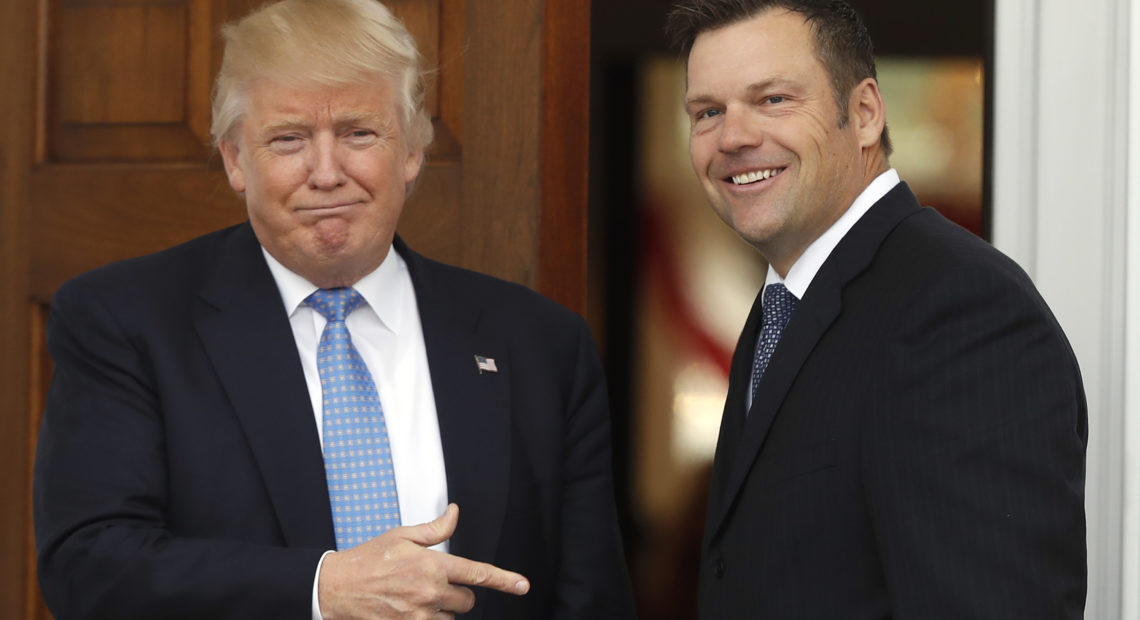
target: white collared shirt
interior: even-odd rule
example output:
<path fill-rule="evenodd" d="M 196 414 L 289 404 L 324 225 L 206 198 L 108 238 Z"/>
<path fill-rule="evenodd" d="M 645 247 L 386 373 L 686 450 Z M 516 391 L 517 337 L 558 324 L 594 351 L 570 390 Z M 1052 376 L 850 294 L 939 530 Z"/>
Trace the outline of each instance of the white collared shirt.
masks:
<path fill-rule="evenodd" d="M 447 483 L 437 415 L 421 322 L 412 281 L 405 262 L 392 247 L 380 267 L 352 285 L 366 302 L 350 314 L 345 321 L 352 341 L 371 372 L 383 408 L 393 460 L 402 525 L 412 525 L 431 521 L 443 514 L 447 506 Z M 282 265 L 262 247 L 262 251 L 279 291 L 290 322 L 305 376 L 317 430 L 323 441 L 323 419 L 322 396 L 317 363 L 317 348 L 326 319 L 303 301 L 319 288 Z M 318 563 L 313 590 L 313 619 L 320 620 L 317 587 L 320 568 Z M 432 548 L 446 552 L 449 546 L 446 541 Z"/>
<path fill-rule="evenodd" d="M 447 505 L 447 490 L 442 447 L 425 345 L 412 281 L 405 262 L 393 248 L 379 267 L 353 285 L 366 302 L 347 317 L 345 322 L 354 345 L 370 370 L 382 405 L 391 445 L 402 523 L 408 525 L 431 521 L 444 513 Z M 262 248 L 279 289 L 290 321 L 305 375 L 316 426 L 323 442 L 322 395 L 317 364 L 317 346 L 326 321 L 322 315 L 303 302 L 317 287 L 280 264 Z"/>
<path fill-rule="evenodd" d="M 815 276 L 837 245 L 869 209 L 901 181 L 896 170 L 891 168 L 878 176 L 862 191 L 852 204 L 827 230 L 808 246 L 790 268 L 786 278 L 782 278 L 770 263 L 764 285 L 765 289 L 772 284 L 781 283 L 798 299 L 802 299 Z M 746 412 L 751 406 L 751 389 L 746 395 Z"/>
<path fill-rule="evenodd" d="M 871 207 L 899 183 L 900 179 L 896 170 L 891 168 L 878 176 L 865 188 L 846 211 L 827 230 L 808 246 L 791 267 L 786 278 L 781 278 L 773 267 L 769 265 L 764 287 L 777 283 L 783 283 L 797 299 L 802 299 L 813 279 L 836 246 Z"/>

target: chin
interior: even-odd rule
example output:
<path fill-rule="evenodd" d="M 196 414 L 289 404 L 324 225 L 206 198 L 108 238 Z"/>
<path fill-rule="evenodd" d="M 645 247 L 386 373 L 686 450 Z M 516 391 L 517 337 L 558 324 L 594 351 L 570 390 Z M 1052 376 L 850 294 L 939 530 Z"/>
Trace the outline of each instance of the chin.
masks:
<path fill-rule="evenodd" d="M 758 248 L 769 243 L 778 233 L 771 224 L 767 225 L 754 223 L 750 225 L 746 222 L 739 225 L 733 225 L 732 227 L 743 240 L 754 247 Z"/>

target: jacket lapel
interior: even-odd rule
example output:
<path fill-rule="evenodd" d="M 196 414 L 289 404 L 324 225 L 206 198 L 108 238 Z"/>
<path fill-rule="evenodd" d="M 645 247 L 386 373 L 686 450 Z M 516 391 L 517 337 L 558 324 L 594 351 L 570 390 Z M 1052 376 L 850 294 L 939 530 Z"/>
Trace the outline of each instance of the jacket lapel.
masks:
<path fill-rule="evenodd" d="M 196 328 L 242 426 L 265 483 L 274 510 L 288 546 L 327 549 L 336 548 L 320 444 L 304 376 L 287 315 L 283 310 L 279 293 L 249 223 L 235 228 L 220 250 L 215 269 L 204 288 L 195 315 Z"/>
<path fill-rule="evenodd" d="M 777 415 L 790 388 L 820 339 L 842 311 L 842 292 L 847 283 L 868 267 L 883 240 L 906 217 L 918 212 L 919 204 L 905 183 L 899 183 L 869 210 L 852 228 L 834 250 L 816 275 L 785 328 L 771 361 L 759 385 L 747 419 L 734 426 L 744 408 L 746 390 L 750 389 L 750 372 L 754 345 L 760 329 L 761 301 L 758 295 L 734 355 L 733 370 L 714 466 L 710 497 L 709 526 L 706 531 L 714 538 L 723 526 Z"/>
<path fill-rule="evenodd" d="M 395 247 L 408 265 L 414 286 L 423 329 L 444 455 L 449 499 L 460 506 L 459 525 L 450 542 L 450 551 L 457 555 L 485 562 L 493 562 L 506 509 L 510 459 L 510 389 L 511 367 L 502 339 L 481 329 L 482 308 L 472 304 L 471 296 L 461 296 L 455 288 L 462 283 L 451 275 L 455 268 L 440 265 L 413 252 L 397 237 Z M 476 355 L 493 358 L 497 372 L 481 371 L 476 362 Z"/>
<path fill-rule="evenodd" d="M 727 487 L 730 468 L 744 428 L 747 393 L 750 388 L 750 379 L 756 341 L 762 324 L 762 291 L 757 295 L 734 352 L 730 371 L 729 388 L 724 407 L 711 478 L 707 522 L 711 525 L 719 522 L 720 515 L 726 507 L 724 503 L 728 498 Z"/>

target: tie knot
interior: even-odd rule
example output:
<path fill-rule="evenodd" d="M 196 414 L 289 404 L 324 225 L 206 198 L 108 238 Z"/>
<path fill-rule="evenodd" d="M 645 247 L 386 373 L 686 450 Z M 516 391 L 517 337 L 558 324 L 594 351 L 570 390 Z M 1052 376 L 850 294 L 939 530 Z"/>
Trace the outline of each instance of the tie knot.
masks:
<path fill-rule="evenodd" d="M 357 291 L 349 286 L 331 289 L 319 289 L 310 295 L 306 300 L 312 308 L 318 312 L 328 321 L 341 321 L 362 303 L 363 299 Z"/>
<path fill-rule="evenodd" d="M 777 324 L 781 330 L 787 323 L 799 300 L 781 283 L 776 283 L 766 287 L 763 294 L 763 320 L 765 324 Z"/>

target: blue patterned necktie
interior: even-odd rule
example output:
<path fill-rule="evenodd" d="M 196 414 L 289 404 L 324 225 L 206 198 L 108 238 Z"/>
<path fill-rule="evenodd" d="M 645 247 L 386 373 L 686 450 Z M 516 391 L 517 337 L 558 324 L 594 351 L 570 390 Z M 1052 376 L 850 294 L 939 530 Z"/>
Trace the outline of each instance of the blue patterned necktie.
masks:
<path fill-rule="evenodd" d="M 318 345 L 317 359 L 323 398 L 323 448 L 327 482 L 338 550 L 351 548 L 400 525 L 400 514 L 391 453 L 383 410 L 370 372 L 351 341 L 344 318 L 364 301 L 353 288 L 319 289 L 305 300 L 327 320 Z"/>
<path fill-rule="evenodd" d="M 752 372 L 751 393 L 754 401 L 758 386 L 781 336 L 783 330 L 796 307 L 798 300 L 782 283 L 776 283 L 765 288 L 763 295 L 763 301 L 762 326 L 760 336 L 757 343 Z"/>

